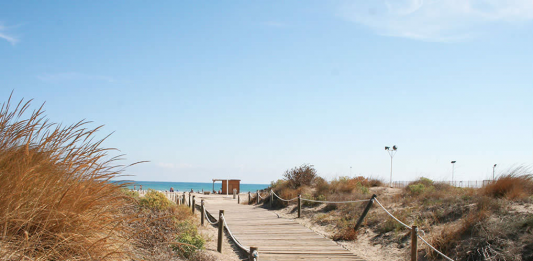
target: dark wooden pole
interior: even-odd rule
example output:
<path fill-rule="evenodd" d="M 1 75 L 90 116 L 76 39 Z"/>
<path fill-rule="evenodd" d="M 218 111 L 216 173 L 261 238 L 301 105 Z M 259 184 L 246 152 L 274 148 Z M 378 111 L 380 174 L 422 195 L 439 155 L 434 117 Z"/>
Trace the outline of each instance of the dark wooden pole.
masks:
<path fill-rule="evenodd" d="M 224 210 L 219 210 L 218 228 L 218 236 L 217 247 L 217 251 L 220 253 L 222 253 L 222 242 L 223 238 L 224 222 L 222 221 L 222 217 L 224 213 Z"/>
<path fill-rule="evenodd" d="M 254 251 L 257 252 L 258 250 L 258 248 L 256 247 L 252 247 L 254 246 L 250 247 L 249 261 L 254 261 L 254 257 L 255 259 L 254 255 Z M 258 260 L 258 256 L 257 258 L 255 260 Z"/>
<path fill-rule="evenodd" d="M 192 199 L 192 204 L 191 205 L 193 215 L 195 212 L 195 197 L 193 194 Z"/>
<path fill-rule="evenodd" d="M 378 197 L 374 194 L 373 194 L 367 205 L 364 210 L 355 227 L 354 230 L 357 231 L 361 225 L 364 219 L 371 207 L 375 198 Z"/>
<path fill-rule="evenodd" d="M 240 203 L 240 194 L 238 194 L 237 196 L 238 202 L 239 205 Z"/>
<path fill-rule="evenodd" d="M 248 204 L 250 204 L 251 200 L 251 194 L 252 193 L 248 192 Z"/>
<path fill-rule="evenodd" d="M 417 261 L 417 237 L 417 226 L 412 226 L 411 233 L 411 261 Z"/>
<path fill-rule="evenodd" d="M 205 212 L 204 203 L 204 199 L 202 199 L 201 202 L 201 225 L 204 226 Z"/>
<path fill-rule="evenodd" d="M 301 218 L 301 196 L 299 193 L 298 198 L 298 218 Z"/>
<path fill-rule="evenodd" d="M 188 205 L 190 208 L 191 204 L 191 194 L 189 191 L 189 198 Z"/>
<path fill-rule="evenodd" d="M 257 200 L 256 204 L 259 204 L 260 203 L 259 192 L 257 189 Z"/>
<path fill-rule="evenodd" d="M 271 191 L 270 193 L 270 208 L 272 208 L 273 200 L 273 195 Z"/>

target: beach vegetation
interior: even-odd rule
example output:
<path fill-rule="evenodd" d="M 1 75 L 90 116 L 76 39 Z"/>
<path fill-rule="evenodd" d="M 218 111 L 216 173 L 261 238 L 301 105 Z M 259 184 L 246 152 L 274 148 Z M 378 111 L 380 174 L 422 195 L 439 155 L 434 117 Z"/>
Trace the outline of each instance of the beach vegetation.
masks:
<path fill-rule="evenodd" d="M 43 107 L 30 111 L 31 101 L 14 104 L 9 100 L 0 107 L 0 232 L 0 260 L 173 260 L 178 257 L 168 245 L 179 239 L 201 250 L 201 236 L 190 226 L 179 226 L 187 222 L 195 223 L 189 208 L 175 205 L 159 192 L 151 191 L 143 198 L 138 193 L 125 189 L 128 184 L 113 181 L 122 176 L 126 167 L 118 163 L 122 156 L 114 156 L 116 149 L 102 147 L 104 140 L 96 137 L 101 127 L 89 128 L 89 122 L 81 121 L 71 125 L 56 124 L 44 117 Z M 205 253 L 196 253 L 189 257 L 210 260 Z"/>
<path fill-rule="evenodd" d="M 124 168 L 115 162 L 121 158 L 108 155 L 113 149 L 100 147 L 104 139 L 93 139 L 100 128 L 89 128 L 86 120 L 70 125 L 55 124 L 44 117 L 43 106 L 30 112 L 31 101 L 14 104 L 9 100 L 0 108 L 0 230 L 2 234 L 0 241 L 0 260 L 85 260 L 121 259 L 127 256 L 124 246 L 127 242 L 127 228 L 124 224 L 127 217 L 119 210 L 131 203 L 121 190 L 122 186 L 110 181 L 120 175 Z"/>
<path fill-rule="evenodd" d="M 140 197 L 139 203 L 141 207 L 160 210 L 165 210 L 175 205 L 173 202 L 172 202 L 161 192 L 153 190 L 150 189 L 141 199 Z"/>
<path fill-rule="evenodd" d="M 189 221 L 183 221 L 177 224 L 179 232 L 180 231 L 176 238 L 176 242 L 179 244 L 173 244 L 173 249 L 181 256 L 185 258 L 190 258 L 198 251 L 204 248 L 205 240 L 198 232 L 196 225 Z"/>
<path fill-rule="evenodd" d="M 288 183 L 288 188 L 296 189 L 302 186 L 310 186 L 317 175 L 317 171 L 312 165 L 308 164 L 302 164 L 301 166 L 295 167 L 286 171 L 283 176 Z"/>
<path fill-rule="evenodd" d="M 282 195 L 286 189 L 289 196 L 302 192 L 302 197 L 315 200 L 319 198 L 330 201 L 351 201 L 361 199 L 368 199 L 371 194 L 376 194 L 380 202 L 390 213 L 409 226 L 417 225 L 421 234 L 429 243 L 456 260 L 533 260 L 533 243 L 519 243 L 533 241 L 533 217 L 531 213 L 533 199 L 533 177 L 529 168 L 523 167 L 515 167 L 481 188 L 464 188 L 452 186 L 448 183 L 436 181 L 422 177 L 410 183 L 404 188 L 394 188 L 382 187 L 384 182 L 369 178 L 340 176 L 329 181 L 319 176 L 315 177 L 310 186 L 301 186 L 296 192 L 283 182 L 274 183 L 273 190 Z M 370 233 L 372 243 L 388 247 L 406 248 L 409 244 L 410 230 L 392 218 L 375 203 L 364 220 L 361 228 L 355 232 L 354 227 L 367 203 L 349 203 L 343 204 L 308 202 L 303 201 L 302 205 L 314 208 L 306 208 L 302 215 L 304 219 L 309 219 L 318 225 L 327 227 L 331 238 L 335 240 L 358 240 L 358 235 Z M 426 245 L 421 244 L 421 255 L 431 260 L 438 260 L 439 255 Z M 295 203 L 280 205 L 294 209 L 288 213 L 295 213 Z"/>

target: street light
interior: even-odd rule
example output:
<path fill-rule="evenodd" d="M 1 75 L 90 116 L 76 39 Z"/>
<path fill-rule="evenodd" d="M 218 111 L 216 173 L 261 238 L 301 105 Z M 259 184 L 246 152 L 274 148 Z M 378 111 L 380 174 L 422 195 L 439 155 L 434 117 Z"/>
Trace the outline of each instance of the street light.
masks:
<path fill-rule="evenodd" d="M 392 160 L 397 151 L 397 146 L 395 145 L 391 148 L 393 149 L 389 148 L 391 147 L 385 146 L 385 150 L 389 153 L 391 159 L 391 163 L 390 180 L 390 186 L 392 189 Z"/>
<path fill-rule="evenodd" d="M 454 172 L 454 163 L 455 165 L 456 161 L 451 161 L 452 165 L 452 186 L 453 186 Z"/>
<path fill-rule="evenodd" d="M 497 165 L 498 164 L 494 164 L 493 169 L 493 182 L 495 179 L 495 168 Z"/>

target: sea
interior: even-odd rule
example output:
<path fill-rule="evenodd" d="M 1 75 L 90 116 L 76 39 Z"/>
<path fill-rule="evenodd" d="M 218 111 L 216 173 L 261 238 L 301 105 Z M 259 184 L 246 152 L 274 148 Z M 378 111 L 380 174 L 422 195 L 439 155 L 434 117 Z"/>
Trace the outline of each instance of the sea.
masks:
<path fill-rule="evenodd" d="M 195 191 L 213 191 L 213 183 L 184 182 L 170 182 L 148 181 L 114 181 L 121 183 L 130 183 L 126 186 L 130 189 L 134 189 L 134 184 L 136 189 L 139 189 L 141 184 L 143 189 L 143 190 L 154 189 L 152 190 L 167 191 L 172 187 L 176 191 L 190 191 L 191 189 Z M 269 184 L 244 184 L 240 183 L 240 192 L 243 193 L 249 192 L 253 192 L 264 189 L 270 186 Z M 219 181 L 214 184 L 215 191 L 222 190 L 222 183 Z"/>

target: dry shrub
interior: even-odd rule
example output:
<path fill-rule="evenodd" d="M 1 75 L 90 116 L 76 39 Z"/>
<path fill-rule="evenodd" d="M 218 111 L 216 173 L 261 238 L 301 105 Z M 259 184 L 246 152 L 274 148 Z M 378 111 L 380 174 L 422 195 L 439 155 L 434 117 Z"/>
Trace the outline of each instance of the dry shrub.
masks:
<path fill-rule="evenodd" d="M 368 188 L 362 184 L 367 182 L 365 178 L 361 177 L 351 178 L 344 176 L 345 177 L 340 177 L 336 178 L 330 182 L 330 192 L 331 194 L 342 193 L 348 194 L 349 193 L 361 192 L 365 194 L 368 193 Z"/>
<path fill-rule="evenodd" d="M 290 188 L 295 189 L 305 185 L 308 186 L 312 185 L 313 180 L 317 175 L 317 171 L 311 165 L 307 164 L 300 165 L 302 166 L 291 168 L 293 169 L 287 170 L 284 174 L 284 176 L 287 181 Z"/>
<path fill-rule="evenodd" d="M 313 182 L 313 186 L 315 189 L 315 196 L 330 194 L 330 186 L 329 184 L 324 178 L 320 177 L 316 177 Z"/>
<path fill-rule="evenodd" d="M 371 177 L 371 178 L 366 179 L 366 184 L 363 184 L 364 186 L 369 187 L 382 187 L 384 185 L 384 181 L 382 179 L 374 178 Z"/>
<path fill-rule="evenodd" d="M 335 233 L 332 238 L 335 241 L 343 240 L 347 241 L 351 241 L 355 240 L 357 235 L 355 230 L 354 229 L 355 225 L 353 222 L 341 221 L 344 224 L 338 226 Z"/>
<path fill-rule="evenodd" d="M 506 198 L 511 200 L 527 198 L 533 194 L 533 176 L 530 174 L 520 174 L 526 171 L 529 172 L 529 169 L 522 167 L 518 167 L 509 174 L 501 176 L 493 182 L 485 186 L 482 190 L 482 194 L 498 198 Z"/>
<path fill-rule="evenodd" d="M 93 142 L 92 138 L 98 129 L 86 129 L 83 121 L 66 127 L 51 123 L 43 117 L 42 107 L 34 111 L 26 119 L 22 119 L 30 105 L 30 101 L 25 103 L 21 101 L 13 110 L 9 101 L 0 108 L 0 231 L 2 231 L 0 259 L 6 260 L 23 258 L 45 260 L 81 260 L 85 259 L 98 260 L 109 258 L 124 258 L 123 247 L 126 239 L 121 236 L 124 231 L 124 215 L 119 211 L 126 203 L 125 196 L 121 191 L 121 186 L 111 183 L 110 179 L 117 177 L 123 169 L 115 165 L 116 157 L 108 158 L 108 149 L 100 147 L 102 140 Z"/>
<path fill-rule="evenodd" d="M 444 253 L 452 253 L 454 252 L 461 255 L 471 255 L 472 249 L 470 248 L 476 248 L 477 241 L 482 240 L 477 235 L 482 234 L 486 238 L 492 235 L 485 234 L 488 228 L 488 220 L 490 216 L 501 212 L 502 207 L 500 202 L 490 197 L 479 197 L 475 199 L 476 203 L 475 206 L 464 219 L 462 219 L 460 224 L 449 226 L 441 231 L 440 233 L 430 239 L 429 243 Z M 425 246 L 425 249 L 428 256 L 434 258 L 438 258 L 439 254 L 431 250 L 429 247 Z M 478 249 L 475 251 L 487 251 L 482 249 Z M 463 259 L 466 260 L 480 260 L 478 259 Z"/>

